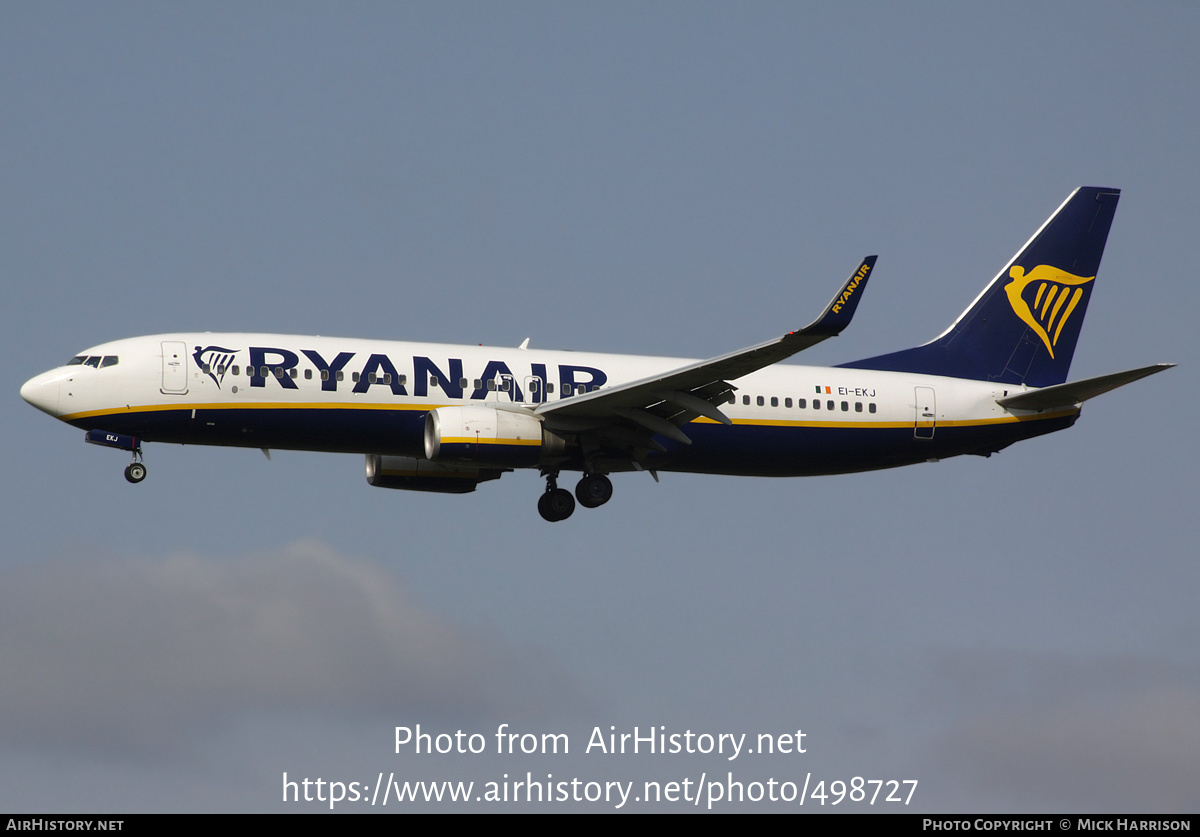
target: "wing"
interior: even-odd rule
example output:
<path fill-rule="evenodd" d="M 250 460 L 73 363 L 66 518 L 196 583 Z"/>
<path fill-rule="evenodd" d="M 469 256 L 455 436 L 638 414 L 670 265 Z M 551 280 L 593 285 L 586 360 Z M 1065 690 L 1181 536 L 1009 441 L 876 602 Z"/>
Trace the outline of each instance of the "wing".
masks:
<path fill-rule="evenodd" d="M 691 441 L 679 426 L 700 415 L 728 425 L 732 422 L 716 406 L 727 401 L 736 388 L 729 382 L 779 362 L 844 330 L 851 320 L 877 257 L 868 255 L 844 284 L 822 314 L 810 325 L 776 339 L 658 375 L 541 405 L 535 411 L 551 429 L 570 433 L 597 432 L 599 444 L 615 446 L 639 456 L 638 450 L 665 450 L 652 437 L 657 434 L 688 445 Z"/>

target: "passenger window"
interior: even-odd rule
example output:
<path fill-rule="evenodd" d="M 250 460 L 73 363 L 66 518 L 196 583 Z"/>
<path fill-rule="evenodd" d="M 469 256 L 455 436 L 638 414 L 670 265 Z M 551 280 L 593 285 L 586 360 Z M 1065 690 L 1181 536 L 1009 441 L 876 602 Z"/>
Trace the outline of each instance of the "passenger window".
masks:
<path fill-rule="evenodd" d="M 552 394 L 555 389 L 555 384 L 548 382 L 546 385 L 546 393 Z"/>
<path fill-rule="evenodd" d="M 832 400 L 827 400 L 826 405 L 827 409 L 831 411 L 835 409 L 835 402 Z"/>
<path fill-rule="evenodd" d="M 849 411 L 849 406 L 848 402 L 842 400 L 841 405 L 841 410 L 844 411 Z"/>
<path fill-rule="evenodd" d="M 340 370 L 336 374 L 336 380 L 340 382 L 344 380 L 344 372 Z M 354 373 L 353 379 L 357 382 L 358 377 L 358 373 Z"/>
<path fill-rule="evenodd" d="M 502 379 L 500 387 L 501 391 L 508 392 L 510 389 L 510 380 L 506 379 Z"/>
<path fill-rule="evenodd" d="M 323 381 L 329 381 L 329 369 L 325 369 L 321 370 L 320 379 Z"/>
<path fill-rule="evenodd" d="M 806 399 L 802 398 L 797 399 L 797 407 L 800 409 L 805 409 L 807 405 Z"/>
<path fill-rule="evenodd" d="M 298 370 L 294 367 L 289 370 L 290 378 L 295 379 L 298 377 Z"/>
<path fill-rule="evenodd" d="M 406 376 L 401 373 L 398 377 L 398 384 L 402 386 L 406 384 Z"/>
<path fill-rule="evenodd" d="M 383 383 L 391 385 L 391 373 L 384 373 L 383 378 Z"/>
<path fill-rule="evenodd" d="M 352 375 L 352 381 L 356 383 L 360 382 L 360 373 L 355 371 Z"/>
<path fill-rule="evenodd" d="M 764 406 L 765 401 L 763 396 L 757 396 L 756 398 L 756 402 L 757 406 Z"/>
<path fill-rule="evenodd" d="M 821 403 L 818 399 L 814 399 L 813 405 L 813 409 L 817 410 L 821 409 Z"/>
<path fill-rule="evenodd" d="M 93 356 L 87 358 L 84 363 L 84 365 L 95 368 L 98 368 L 101 358 L 98 356 Z"/>
<path fill-rule="evenodd" d="M 304 374 L 305 380 L 312 380 L 312 368 L 306 368 Z"/>
<path fill-rule="evenodd" d="M 261 366 L 259 372 L 260 370 L 260 376 L 264 378 L 270 374 L 267 366 Z"/>
<path fill-rule="evenodd" d="M 459 388 L 465 389 L 468 385 L 468 379 L 462 377 L 459 381 Z"/>
<path fill-rule="evenodd" d="M 856 402 L 855 405 L 855 411 L 859 413 L 863 412 L 862 403 L 860 402 Z"/>
<path fill-rule="evenodd" d="M 779 407 L 779 402 L 778 397 L 771 397 L 770 402 L 772 407 Z"/>
<path fill-rule="evenodd" d="M 496 391 L 496 383 L 495 379 L 489 379 L 487 382 L 487 389 L 490 391 Z"/>
<path fill-rule="evenodd" d="M 377 381 L 377 373 L 373 372 L 368 373 L 368 384 L 375 384 Z"/>
<path fill-rule="evenodd" d="M 100 365 L 100 368 L 117 365 L 119 361 L 118 356 L 104 356 L 104 357 Z"/>
<path fill-rule="evenodd" d="M 438 387 L 438 379 L 435 375 L 430 377 L 429 386 L 432 387 Z"/>
<path fill-rule="evenodd" d="M 481 379 L 475 379 L 474 382 L 474 388 L 478 390 L 478 389 L 482 388 L 483 384 Z"/>
<path fill-rule="evenodd" d="M 789 396 L 788 398 L 785 398 L 785 407 L 787 408 L 791 408 L 792 406 L 792 400 Z"/>
<path fill-rule="evenodd" d="M 876 413 L 876 404 L 874 403 L 870 403 L 868 408 L 869 412 L 873 414 Z"/>
<path fill-rule="evenodd" d="M 240 373 L 240 369 L 239 365 L 234 365 L 232 368 L 232 376 L 237 377 Z"/>
<path fill-rule="evenodd" d="M 565 397 L 572 395 L 572 384 L 563 384 L 562 391 L 562 396 Z"/>
<path fill-rule="evenodd" d="M 750 398 L 748 395 L 744 395 L 743 398 L 743 405 L 749 405 L 750 403 Z"/>
<path fill-rule="evenodd" d="M 211 367 L 209 363 L 205 363 L 201 366 L 203 374 L 211 374 Z"/>

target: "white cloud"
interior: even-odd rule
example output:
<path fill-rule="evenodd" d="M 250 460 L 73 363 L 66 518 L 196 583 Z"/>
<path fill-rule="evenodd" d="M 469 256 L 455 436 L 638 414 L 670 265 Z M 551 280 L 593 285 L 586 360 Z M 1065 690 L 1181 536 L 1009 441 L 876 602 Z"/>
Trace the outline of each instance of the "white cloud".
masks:
<path fill-rule="evenodd" d="M 530 653 L 517 654 L 492 640 L 458 628 L 415 604 L 391 575 L 367 561 L 343 556 L 316 542 L 299 542 L 276 552 L 223 560 L 187 556 L 156 560 L 67 560 L 25 565 L 0 578 L 0 730 L 9 743 L 56 743 L 67 747 L 166 748 L 196 727 L 245 711 L 423 712 L 425 717 L 519 713 L 564 706 L 575 697 L 555 664 Z"/>

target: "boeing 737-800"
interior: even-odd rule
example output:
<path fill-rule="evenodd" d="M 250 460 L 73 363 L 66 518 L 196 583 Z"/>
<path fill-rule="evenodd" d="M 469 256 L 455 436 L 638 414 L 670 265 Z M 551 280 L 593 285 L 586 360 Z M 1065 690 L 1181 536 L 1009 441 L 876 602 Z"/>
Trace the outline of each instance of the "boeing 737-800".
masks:
<path fill-rule="evenodd" d="M 463 494 L 516 468 L 538 468 L 547 481 L 537 507 L 548 522 L 568 518 L 576 504 L 597 508 L 612 497 L 611 473 L 647 470 L 764 476 L 801 476 L 866 471 L 967 454 L 988 455 L 1020 440 L 1071 427 L 1086 399 L 1170 367 L 1166 363 L 1067 384 L 1066 378 L 1119 196 L 1117 189 L 1086 187 L 1073 192 L 951 326 L 935 340 L 915 348 L 827 368 L 778 364 L 847 327 L 874 269 L 875 256 L 865 258 L 819 317 L 805 328 L 748 348 L 707 360 L 565 352 L 468 346 L 244 333 L 165 334 L 109 342 L 79 353 L 66 364 L 29 380 L 20 391 L 26 402 L 86 432 L 86 441 L 132 452 L 125 476 L 133 484 L 144 480 L 143 441 L 358 453 L 366 455 L 367 482 L 383 487 Z M 583 472 L 573 495 L 556 484 L 561 471 Z"/>

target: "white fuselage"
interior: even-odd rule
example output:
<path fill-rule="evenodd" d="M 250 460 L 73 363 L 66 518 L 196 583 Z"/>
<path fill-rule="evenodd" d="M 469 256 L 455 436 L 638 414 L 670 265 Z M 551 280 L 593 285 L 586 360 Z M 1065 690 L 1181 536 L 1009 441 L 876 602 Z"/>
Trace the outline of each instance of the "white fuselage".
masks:
<path fill-rule="evenodd" d="M 490 405 L 503 410 L 526 410 L 686 366 L 692 360 L 673 358 L 269 334 L 160 334 L 105 343 L 79 354 L 73 363 L 35 377 L 22 388 L 22 396 L 42 410 L 78 427 L 126 433 L 148 441 L 421 456 L 425 415 L 447 405 Z M 988 453 L 1022 438 L 1070 426 L 1079 409 L 1042 413 L 1006 410 L 995 401 L 1017 390 L 1009 386 L 946 377 L 832 367 L 775 365 L 736 379 L 733 400 L 719 406 L 731 425 L 696 416 L 686 425 L 692 446 L 667 441 L 649 464 L 657 469 L 781 476 L 868 470 L 964 453 Z M 628 470 L 614 459 L 607 470 Z M 563 468 L 584 467 L 567 459 Z"/>

